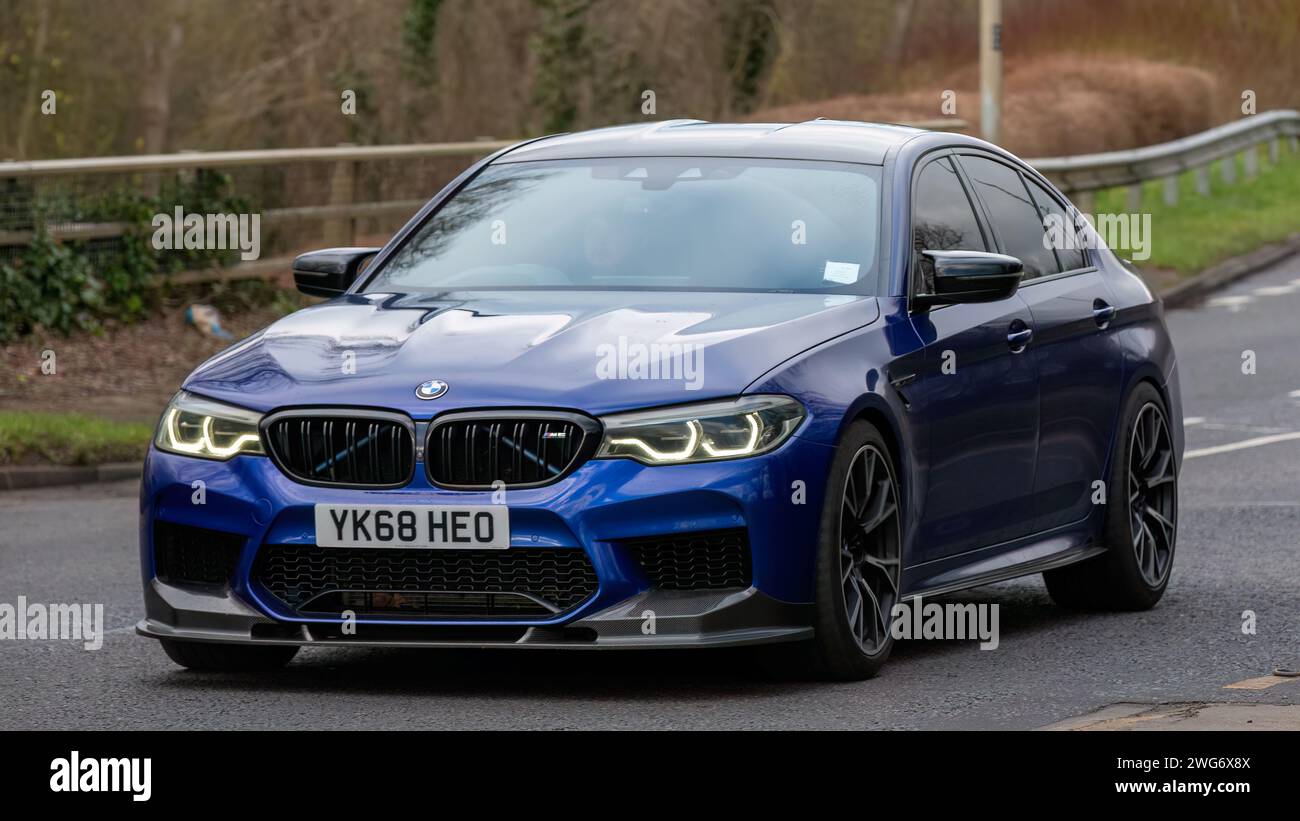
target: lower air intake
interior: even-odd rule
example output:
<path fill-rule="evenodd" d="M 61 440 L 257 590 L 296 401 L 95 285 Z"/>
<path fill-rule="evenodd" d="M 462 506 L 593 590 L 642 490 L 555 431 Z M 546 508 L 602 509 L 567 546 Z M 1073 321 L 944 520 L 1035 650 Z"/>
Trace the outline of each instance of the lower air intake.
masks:
<path fill-rule="evenodd" d="M 324 548 L 313 545 L 266 544 L 260 548 L 252 577 L 287 607 L 303 613 L 338 613 L 349 608 L 358 614 L 458 618 L 547 617 L 572 609 L 597 591 L 597 578 L 585 551 L 579 548 L 513 548 L 506 550 Z"/>
<path fill-rule="evenodd" d="M 621 544 L 640 564 L 647 577 L 655 587 L 668 590 L 697 590 L 747 588 L 752 584 L 751 556 L 746 528 L 731 529 L 659 536 L 625 541 Z"/>
<path fill-rule="evenodd" d="M 246 540 L 243 535 L 156 520 L 154 524 L 153 538 L 155 573 L 163 583 L 204 586 L 223 586 L 228 584 Z"/>

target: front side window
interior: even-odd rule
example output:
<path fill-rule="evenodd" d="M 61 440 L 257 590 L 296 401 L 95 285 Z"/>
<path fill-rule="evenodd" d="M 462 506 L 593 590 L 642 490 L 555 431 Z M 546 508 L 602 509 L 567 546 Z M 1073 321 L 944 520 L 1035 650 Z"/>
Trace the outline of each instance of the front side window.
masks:
<path fill-rule="evenodd" d="M 1059 273 L 1057 260 L 1046 238 L 1043 216 L 1036 203 L 1032 200 L 1019 172 L 1005 164 L 981 157 L 963 155 L 961 162 L 979 197 L 987 207 L 994 229 L 1001 240 L 1007 254 L 1019 258 L 1024 264 L 1024 280 Z"/>
<path fill-rule="evenodd" d="M 784 291 L 877 294 L 876 258 L 880 216 L 879 167 L 844 163 L 726 158 L 663 157 L 509 163 L 489 166 L 431 216 L 366 285 L 365 292 L 536 288 Z"/>
<path fill-rule="evenodd" d="M 913 270 L 919 272 L 922 280 L 917 287 L 918 293 L 927 294 L 933 293 L 933 262 L 919 253 L 924 250 L 960 250 L 983 251 L 987 249 L 971 204 L 963 185 L 949 159 L 943 158 L 929 162 L 922 170 L 915 185 L 913 215 Z"/>

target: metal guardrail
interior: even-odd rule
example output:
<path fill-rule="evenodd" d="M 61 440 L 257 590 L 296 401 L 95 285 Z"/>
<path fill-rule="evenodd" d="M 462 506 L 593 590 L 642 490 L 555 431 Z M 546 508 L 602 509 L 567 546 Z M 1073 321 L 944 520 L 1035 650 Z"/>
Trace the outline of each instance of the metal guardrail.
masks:
<path fill-rule="evenodd" d="M 324 221 L 327 244 L 353 245 L 358 220 L 368 217 L 403 217 L 416 212 L 424 200 L 356 201 L 358 165 L 368 161 L 487 155 L 516 141 L 486 138 L 468 142 L 373 146 L 353 146 L 181 153 L 160 155 L 0 162 L 0 181 L 80 175 L 138 173 L 319 163 L 331 166 L 328 202 L 323 204 L 262 210 L 262 221 L 272 224 L 311 220 Z M 1177 140 L 1135 149 L 1095 154 L 1035 159 L 1027 161 L 1071 196 L 1080 210 L 1091 214 L 1095 191 L 1126 186 L 1128 211 L 1139 211 L 1142 184 L 1163 179 L 1165 203 L 1177 203 L 1179 174 L 1192 169 L 1199 193 L 1209 195 L 1211 163 L 1242 154 L 1247 178 L 1259 172 L 1258 146 L 1268 143 L 1270 159 L 1276 164 L 1284 139 L 1293 150 L 1300 150 L 1300 111 L 1280 110 L 1254 115 Z M 131 227 L 124 222 L 48 225 L 47 230 L 56 241 L 117 236 Z M 32 231 L 0 231 L 0 246 L 23 245 L 32 240 Z M 931 120 L 911 125 L 939 130 L 964 130 L 969 124 L 959 120 Z M 241 270 L 252 276 L 262 275 L 268 265 L 244 264 L 225 271 L 219 278 L 238 278 Z M 1226 183 L 1235 181 L 1236 161 L 1222 163 L 1221 172 Z M 182 276 L 194 281 L 202 272 L 187 272 Z"/>
<path fill-rule="evenodd" d="M 1127 211 L 1140 211 L 1141 184 L 1149 181 L 1163 180 L 1163 200 L 1170 205 L 1176 204 L 1179 196 L 1178 176 L 1187 171 L 1194 171 L 1198 194 L 1210 194 L 1210 169 L 1213 162 L 1242 154 L 1246 177 L 1258 174 L 1258 146 L 1268 143 L 1270 160 L 1278 162 L 1282 140 L 1288 140 L 1292 150 L 1300 150 L 1300 111 L 1276 110 L 1254 115 L 1176 140 L 1135 149 L 1076 156 L 1032 159 L 1027 161 L 1073 198 L 1081 211 L 1091 212 L 1092 195 L 1100 190 L 1127 186 Z M 1235 161 L 1222 163 L 1221 171 L 1224 183 L 1235 182 L 1236 165 Z"/>

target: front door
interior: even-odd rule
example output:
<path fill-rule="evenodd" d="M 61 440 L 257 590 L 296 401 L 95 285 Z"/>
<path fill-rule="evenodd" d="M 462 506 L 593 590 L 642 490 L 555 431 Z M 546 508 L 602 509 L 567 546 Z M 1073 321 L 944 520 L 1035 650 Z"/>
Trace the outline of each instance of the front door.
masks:
<path fill-rule="evenodd" d="M 1034 522 L 1033 491 L 1039 417 L 1039 389 L 1032 348 L 1033 318 L 1026 303 L 1017 295 L 997 302 L 941 306 L 912 316 L 913 323 L 926 345 L 925 363 L 905 393 L 917 422 L 929 433 L 929 464 L 915 545 L 919 561 L 933 560 L 1017 538 L 1032 532 Z M 919 250 L 994 250 L 992 239 L 983 234 L 964 184 L 948 157 L 929 162 L 917 177 L 913 198 L 914 278 L 916 291 L 928 291 L 926 263 Z"/>

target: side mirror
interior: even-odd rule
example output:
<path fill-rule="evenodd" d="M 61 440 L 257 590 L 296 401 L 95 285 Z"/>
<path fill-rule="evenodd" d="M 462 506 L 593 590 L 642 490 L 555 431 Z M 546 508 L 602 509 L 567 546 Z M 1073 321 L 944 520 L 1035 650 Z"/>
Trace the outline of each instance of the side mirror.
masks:
<path fill-rule="evenodd" d="M 296 257 L 292 265 L 294 280 L 299 291 L 308 295 L 328 297 L 336 296 L 346 291 L 356 279 L 366 264 L 380 249 L 357 247 L 341 247 L 313 251 Z"/>
<path fill-rule="evenodd" d="M 938 304 L 992 302 L 1010 297 L 1016 292 L 1023 275 L 1023 263 L 1015 257 L 989 252 L 925 250 L 920 253 L 933 262 L 933 293 L 916 296 L 917 306 L 923 309 Z"/>

